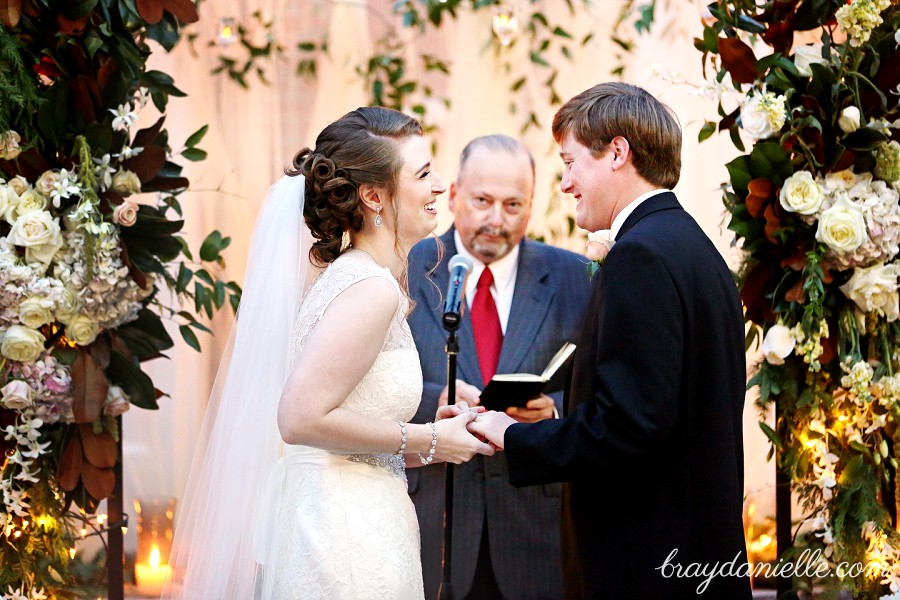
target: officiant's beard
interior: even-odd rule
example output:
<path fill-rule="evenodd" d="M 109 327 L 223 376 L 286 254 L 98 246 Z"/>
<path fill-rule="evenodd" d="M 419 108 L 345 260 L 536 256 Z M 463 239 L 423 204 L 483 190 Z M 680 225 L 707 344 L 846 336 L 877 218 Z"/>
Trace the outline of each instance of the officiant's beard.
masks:
<path fill-rule="evenodd" d="M 483 226 L 477 230 L 472 243 L 473 254 L 484 262 L 494 261 L 499 259 L 506 255 L 512 248 L 511 238 L 509 231 L 502 229 Z M 488 235 L 498 239 L 484 239 L 482 235 Z"/>

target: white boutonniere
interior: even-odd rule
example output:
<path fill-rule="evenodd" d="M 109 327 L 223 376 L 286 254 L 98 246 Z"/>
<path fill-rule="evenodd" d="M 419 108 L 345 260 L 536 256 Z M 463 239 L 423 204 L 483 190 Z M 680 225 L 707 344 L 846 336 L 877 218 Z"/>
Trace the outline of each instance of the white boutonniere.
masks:
<path fill-rule="evenodd" d="M 589 277 L 593 277 L 596 272 L 602 264 L 615 243 L 614 237 L 610 229 L 606 229 L 588 233 L 587 249 L 586 254 L 591 261 L 588 265 Z"/>

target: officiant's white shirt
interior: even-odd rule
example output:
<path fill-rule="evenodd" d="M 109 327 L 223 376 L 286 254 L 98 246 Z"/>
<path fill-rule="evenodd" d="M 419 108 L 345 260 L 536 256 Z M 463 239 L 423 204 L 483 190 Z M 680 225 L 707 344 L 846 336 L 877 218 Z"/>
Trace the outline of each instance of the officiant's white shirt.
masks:
<path fill-rule="evenodd" d="M 496 305 L 503 335 L 505 335 L 513 297 L 517 271 L 519 248 L 518 243 L 508 254 L 490 264 L 490 269 L 495 280 L 490 289 Z M 472 260 L 473 268 L 466 282 L 466 297 L 469 309 L 475 296 L 478 281 L 485 267 L 483 263 L 468 252 L 462 242 L 458 230 L 454 230 L 454 237 L 457 253 Z"/>

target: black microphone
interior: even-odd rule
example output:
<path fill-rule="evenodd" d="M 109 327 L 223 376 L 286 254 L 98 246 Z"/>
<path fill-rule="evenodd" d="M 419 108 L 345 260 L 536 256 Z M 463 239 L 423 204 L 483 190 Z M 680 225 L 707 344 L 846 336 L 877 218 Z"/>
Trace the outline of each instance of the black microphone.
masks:
<path fill-rule="evenodd" d="M 460 325 L 463 312 L 465 308 L 466 280 L 473 267 L 472 261 L 467 257 L 457 254 L 450 259 L 448 266 L 450 277 L 444 304 L 442 321 L 444 329 L 448 331 L 456 331 Z"/>

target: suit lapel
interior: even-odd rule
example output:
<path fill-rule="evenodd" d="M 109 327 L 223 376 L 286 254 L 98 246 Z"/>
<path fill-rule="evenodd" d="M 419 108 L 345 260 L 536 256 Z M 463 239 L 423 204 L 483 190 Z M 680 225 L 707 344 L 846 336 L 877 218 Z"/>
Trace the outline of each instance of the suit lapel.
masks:
<path fill-rule="evenodd" d="M 443 329 L 442 318 L 443 301 L 449 280 L 449 272 L 447 266 L 451 257 L 457 253 L 454 237 L 455 228 L 451 228 L 440 237 L 444 247 L 444 255 L 442 260 L 431 277 L 431 282 L 425 277 L 420 278 L 419 284 L 424 297 L 429 299 L 429 307 L 424 307 L 434 320 L 439 331 L 444 333 L 444 340 L 447 336 Z M 461 350 L 457 358 L 457 378 L 476 386 L 481 380 L 480 368 L 476 351 L 471 320 L 467 306 L 457 333 Z M 436 254 L 432 257 L 432 265 L 436 258 Z M 425 267 L 430 268 L 430 264 Z"/>
<path fill-rule="evenodd" d="M 548 283 L 550 268 L 538 255 L 532 252 L 532 243 L 524 239 L 520 246 L 514 294 L 509 317 L 498 364 L 497 373 L 509 373 L 518 371 L 531 350 L 534 341 L 546 315 L 554 295 L 554 291 Z"/>

